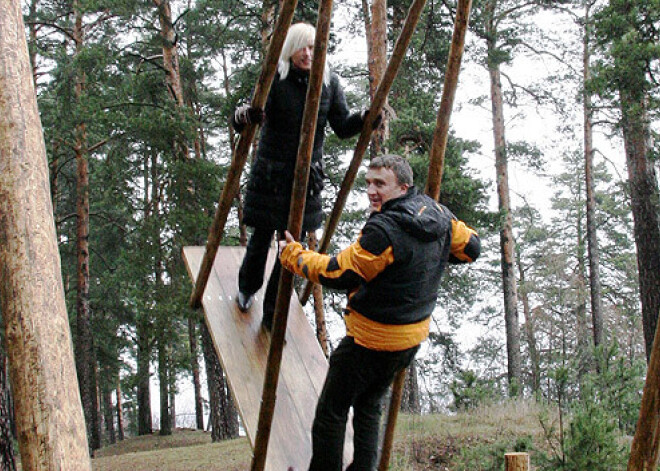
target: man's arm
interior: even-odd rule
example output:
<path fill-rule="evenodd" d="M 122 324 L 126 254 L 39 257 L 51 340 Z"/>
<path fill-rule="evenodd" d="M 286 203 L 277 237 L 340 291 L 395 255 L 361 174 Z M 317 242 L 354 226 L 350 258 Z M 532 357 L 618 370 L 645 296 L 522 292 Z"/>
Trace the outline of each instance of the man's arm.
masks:
<path fill-rule="evenodd" d="M 356 242 L 352 244 L 334 257 L 305 249 L 286 232 L 286 241 L 280 241 L 281 254 L 280 259 L 283 266 L 298 275 L 331 288 L 351 290 L 363 282 L 368 282 L 374 278 L 394 261 L 392 247 L 382 230 L 367 226 Z"/>
<path fill-rule="evenodd" d="M 479 257 L 481 248 L 480 244 L 480 240 L 476 232 L 461 221 L 456 219 L 452 219 L 452 234 L 450 251 L 449 262 L 456 264 L 473 262 Z"/>

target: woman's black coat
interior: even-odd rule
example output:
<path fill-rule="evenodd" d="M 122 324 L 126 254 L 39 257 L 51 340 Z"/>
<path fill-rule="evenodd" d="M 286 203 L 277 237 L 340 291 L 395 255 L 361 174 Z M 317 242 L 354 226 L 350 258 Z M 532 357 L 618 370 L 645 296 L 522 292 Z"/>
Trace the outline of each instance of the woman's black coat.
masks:
<path fill-rule="evenodd" d="M 308 74 L 297 70 L 292 66 L 286 79 L 282 80 L 276 75 L 265 108 L 266 117 L 262 127 L 256 158 L 252 167 L 245 197 L 243 222 L 248 226 L 280 230 L 286 230 L 290 205 L 292 185 L 308 82 Z M 303 225 L 303 232 L 320 228 L 323 218 L 321 194 L 324 179 L 322 152 L 326 123 L 330 125 L 339 138 L 349 138 L 362 130 L 363 121 L 359 113 L 350 114 L 346 102 L 345 97 L 337 76 L 333 72 L 329 85 L 323 85 L 315 136 Z M 234 123 L 238 130 L 243 127 Z"/>

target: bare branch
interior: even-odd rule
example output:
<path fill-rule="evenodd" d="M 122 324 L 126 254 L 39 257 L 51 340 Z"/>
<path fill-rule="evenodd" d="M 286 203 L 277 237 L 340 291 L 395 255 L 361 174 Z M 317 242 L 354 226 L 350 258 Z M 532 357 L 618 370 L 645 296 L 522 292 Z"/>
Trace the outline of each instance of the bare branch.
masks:
<path fill-rule="evenodd" d="M 62 33 L 71 40 L 75 42 L 75 39 L 72 32 L 54 23 L 45 22 L 39 21 L 30 21 L 25 24 L 42 26 L 49 27 L 58 31 Z"/>
<path fill-rule="evenodd" d="M 534 53 L 535 55 L 542 56 L 547 56 L 555 60 L 563 65 L 567 67 L 574 73 L 579 73 L 579 71 L 574 68 L 571 64 L 566 62 L 563 58 L 556 54 L 552 52 L 544 50 L 540 50 L 529 44 L 525 42 L 521 42 L 520 45 Z"/>

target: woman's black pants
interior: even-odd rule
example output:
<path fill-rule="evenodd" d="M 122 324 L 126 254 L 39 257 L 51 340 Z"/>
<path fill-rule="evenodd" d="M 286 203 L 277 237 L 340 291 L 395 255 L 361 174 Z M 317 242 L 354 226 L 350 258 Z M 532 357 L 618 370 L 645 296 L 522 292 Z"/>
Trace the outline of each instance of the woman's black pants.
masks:
<path fill-rule="evenodd" d="M 266 262 L 268 254 L 275 231 L 274 229 L 266 229 L 257 227 L 250 238 L 242 264 L 239 271 L 239 290 L 246 295 L 252 295 L 260 289 L 263 283 Z M 274 313 L 281 267 L 280 259 L 276 257 L 276 260 L 269 278 L 263 302 L 263 322 L 271 327 Z M 280 233 L 278 231 L 278 239 L 281 239 Z"/>

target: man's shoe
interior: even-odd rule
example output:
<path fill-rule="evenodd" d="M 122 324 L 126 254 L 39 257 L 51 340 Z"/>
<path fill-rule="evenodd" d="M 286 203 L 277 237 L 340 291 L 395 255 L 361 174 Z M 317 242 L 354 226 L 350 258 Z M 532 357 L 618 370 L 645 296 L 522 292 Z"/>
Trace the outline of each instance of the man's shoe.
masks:
<path fill-rule="evenodd" d="M 247 295 L 239 291 L 237 295 L 236 300 L 238 307 L 242 312 L 246 312 L 251 306 L 252 305 L 254 296 L 252 295 Z"/>

